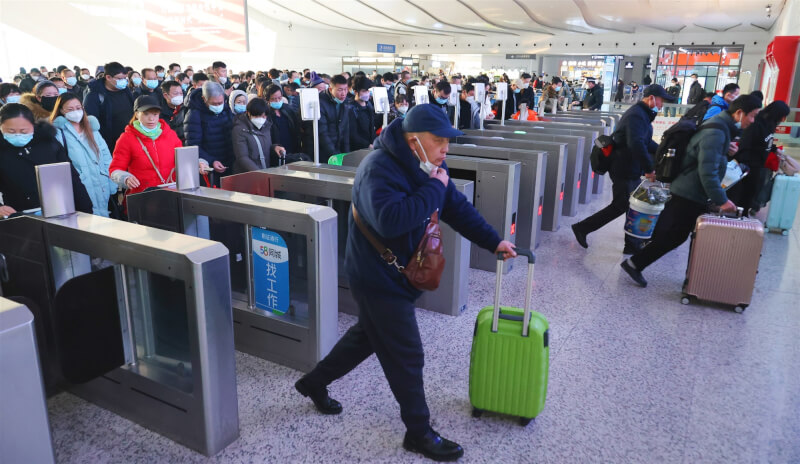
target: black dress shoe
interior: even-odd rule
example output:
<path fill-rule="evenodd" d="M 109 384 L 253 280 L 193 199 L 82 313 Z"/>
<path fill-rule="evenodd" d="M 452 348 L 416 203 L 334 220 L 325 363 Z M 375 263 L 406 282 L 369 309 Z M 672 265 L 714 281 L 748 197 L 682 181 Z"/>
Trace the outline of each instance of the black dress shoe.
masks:
<path fill-rule="evenodd" d="M 588 248 L 588 244 L 586 239 L 587 235 L 587 234 L 582 232 L 577 228 L 575 224 L 574 223 L 571 227 L 577 241 L 584 249 Z"/>
<path fill-rule="evenodd" d="M 441 437 L 437 432 L 431 430 L 421 437 L 413 437 L 407 432 L 403 442 L 403 446 L 406 450 L 419 453 L 430 459 L 437 461 L 454 461 L 463 456 L 464 452 L 463 448 L 456 443 Z"/>
<path fill-rule="evenodd" d="M 313 402 L 315 406 L 321 414 L 334 415 L 342 412 L 342 405 L 337 401 L 329 397 L 327 388 L 312 388 L 306 385 L 302 378 L 295 383 L 295 387 L 298 392 L 305 397 L 309 397 Z"/>
<path fill-rule="evenodd" d="M 621 263 L 622 269 L 638 284 L 642 287 L 647 287 L 647 282 L 642 275 L 640 271 L 639 271 L 629 264 L 627 259 Z"/>

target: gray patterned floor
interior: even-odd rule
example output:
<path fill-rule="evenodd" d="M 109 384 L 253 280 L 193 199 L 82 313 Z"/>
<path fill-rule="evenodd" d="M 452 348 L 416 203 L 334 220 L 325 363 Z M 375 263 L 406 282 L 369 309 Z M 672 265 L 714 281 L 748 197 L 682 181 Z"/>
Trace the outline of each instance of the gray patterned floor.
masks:
<path fill-rule="evenodd" d="M 559 232 L 545 234 L 537 253 L 534 304 L 549 320 L 551 331 L 551 366 L 547 404 L 542 414 L 525 429 L 509 418 L 491 415 L 472 419 L 468 397 L 468 365 L 474 319 L 479 309 L 492 301 L 494 275 L 472 269 L 469 309 L 457 319 L 419 310 L 418 319 L 426 351 L 425 382 L 434 428 L 465 446 L 464 462 L 487 463 L 662 463 L 799 463 L 800 459 L 800 277 L 800 217 L 789 237 L 768 234 L 752 305 L 741 315 L 719 306 L 681 305 L 679 299 L 689 246 L 685 245 L 645 271 L 650 286 L 638 289 L 621 270 L 622 219 L 589 236 L 589 251 L 577 246 L 568 225 L 598 209 L 611 197 L 609 191 L 590 205 L 581 205 L 578 218 L 566 218 Z M 401 448 L 403 429 L 397 406 L 374 357 L 331 387 L 332 396 L 344 403 L 344 414 L 333 417 L 317 415 L 310 402 L 294 392 L 292 385 L 299 372 L 237 352 L 240 438 L 217 456 L 208 458 L 69 394 L 61 394 L 48 401 L 57 459 L 62 463 L 165 463 L 194 462 L 251 463 L 271 462 L 394 463 L 422 461 Z M 503 303 L 522 306 L 525 263 L 522 258 L 504 283 Z M 340 315 L 340 332 L 356 321 L 352 316 Z"/>

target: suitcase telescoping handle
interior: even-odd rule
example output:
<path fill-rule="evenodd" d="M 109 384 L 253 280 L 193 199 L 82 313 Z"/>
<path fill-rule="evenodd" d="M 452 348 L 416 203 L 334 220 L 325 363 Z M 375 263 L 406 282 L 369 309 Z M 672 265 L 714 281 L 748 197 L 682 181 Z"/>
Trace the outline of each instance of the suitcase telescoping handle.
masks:
<path fill-rule="evenodd" d="M 502 283 L 503 265 L 504 252 L 498 252 L 497 257 L 496 288 L 495 294 L 492 325 L 491 332 L 497 332 L 498 328 L 498 321 L 500 318 L 508 320 L 522 321 L 522 337 L 528 337 L 528 327 L 530 320 L 531 313 L 530 303 L 532 295 L 532 291 L 535 257 L 534 253 L 530 249 L 513 248 L 517 254 L 526 256 L 528 259 L 528 264 L 527 283 L 525 295 L 524 312 L 523 317 L 501 314 L 500 307 L 500 295 Z"/>

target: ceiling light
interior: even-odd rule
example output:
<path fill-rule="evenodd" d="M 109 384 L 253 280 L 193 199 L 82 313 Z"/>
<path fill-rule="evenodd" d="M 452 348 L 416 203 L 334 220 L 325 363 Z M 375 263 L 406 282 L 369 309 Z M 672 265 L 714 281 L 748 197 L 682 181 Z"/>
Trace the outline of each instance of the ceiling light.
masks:
<path fill-rule="evenodd" d="M 433 24 L 433 27 L 436 28 L 442 28 L 443 26 L 444 25 L 438 22 L 437 22 Z"/>
<path fill-rule="evenodd" d="M 680 46 L 678 50 L 682 52 L 683 53 L 687 53 L 689 52 L 685 49 L 681 47 Z"/>
<path fill-rule="evenodd" d="M 771 5 L 767 5 L 766 8 L 767 19 L 771 17 Z"/>

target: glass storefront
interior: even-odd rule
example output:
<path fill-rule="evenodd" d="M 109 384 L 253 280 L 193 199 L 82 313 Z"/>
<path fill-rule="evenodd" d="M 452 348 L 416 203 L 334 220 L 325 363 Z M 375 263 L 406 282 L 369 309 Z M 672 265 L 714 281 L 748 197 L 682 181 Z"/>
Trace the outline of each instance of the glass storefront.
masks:
<path fill-rule="evenodd" d="M 698 80 L 707 92 L 718 92 L 729 83 L 738 83 L 740 73 L 741 61 L 744 47 L 740 45 L 710 45 L 698 46 L 690 45 L 676 46 L 659 46 L 655 83 L 666 88 L 670 87 L 672 78 L 677 78 L 681 88 L 680 104 L 687 104 L 692 74 L 698 74 Z"/>
<path fill-rule="evenodd" d="M 559 75 L 566 78 L 571 81 L 577 81 L 582 82 L 586 78 L 590 77 L 599 78 L 603 74 L 604 60 L 596 60 L 576 59 L 574 60 L 562 60 L 559 69 Z"/>

